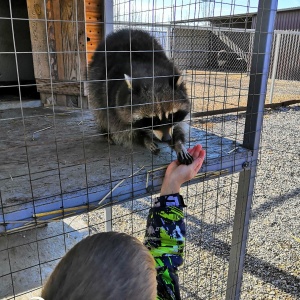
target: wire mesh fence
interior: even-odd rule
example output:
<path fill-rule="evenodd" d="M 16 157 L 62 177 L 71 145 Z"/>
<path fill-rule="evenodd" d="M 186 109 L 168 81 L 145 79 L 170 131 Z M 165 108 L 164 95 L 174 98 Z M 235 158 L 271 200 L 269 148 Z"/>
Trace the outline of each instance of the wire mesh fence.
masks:
<path fill-rule="evenodd" d="M 200 27 L 195 28 L 187 26 L 181 26 L 168 32 L 171 54 L 176 64 L 189 73 L 193 73 L 195 77 L 204 82 L 206 74 L 209 73 L 210 78 L 215 76 L 216 86 L 221 87 L 224 75 L 221 73 L 226 73 L 227 77 L 228 86 L 247 91 L 249 84 L 249 75 L 251 63 L 254 33 L 253 29 L 244 29 L 220 27 Z M 279 31 L 275 30 L 274 33 L 268 86 L 267 103 L 279 103 L 291 100 L 299 100 L 299 49 L 298 45 L 299 41 L 299 32 Z M 247 101 L 247 93 L 236 95 L 229 93 L 230 98 L 226 101 L 225 108 L 233 108 L 237 102 L 241 106 L 245 106 Z M 213 100 L 207 94 L 198 85 L 193 92 L 193 98 L 201 98 L 204 94 L 207 99 Z M 208 106 L 208 110 L 216 110 L 224 108 L 224 102 L 216 100 Z M 223 89 L 214 88 L 216 96 L 221 98 L 224 94 Z M 203 108 L 199 107 L 194 111 L 203 111 Z M 291 57 L 287 61 L 286 57 Z"/>
<path fill-rule="evenodd" d="M 91 94 L 90 85 L 105 82 L 106 96 L 112 83 L 121 79 L 130 89 L 132 81 L 127 78 L 151 81 L 150 89 L 154 90 L 154 83 L 162 77 L 179 77 L 174 69 L 161 77 L 154 71 L 162 68 L 151 62 L 144 74 L 136 73 L 131 60 L 128 77 L 109 78 L 108 57 L 112 52 L 105 48 L 104 80 L 88 78 L 92 60 L 98 43 L 111 32 L 121 29 L 141 29 L 157 39 L 163 50 L 147 49 L 154 58 L 157 52 L 164 52 L 169 62 L 179 68 L 190 101 L 189 116 L 185 121 L 189 126 L 186 147 L 201 143 L 207 152 L 206 162 L 196 179 L 181 190 L 188 206 L 185 211 L 187 234 L 184 264 L 179 274 L 183 299 L 228 299 L 228 277 L 232 238 L 234 230 L 234 220 L 238 187 L 244 184 L 238 173 L 255 169 L 257 159 L 253 155 L 258 149 L 249 149 L 243 145 L 245 138 L 245 118 L 237 113 L 226 115 L 225 109 L 243 110 L 249 98 L 249 82 L 255 80 L 253 69 L 253 58 L 254 31 L 244 28 L 236 29 L 227 22 L 226 27 L 213 25 L 206 19 L 226 14 L 234 15 L 233 7 L 241 13 L 258 9 L 257 4 L 238 5 L 226 2 L 218 3 L 203 1 L 130 1 L 49 1 L 39 0 L 15 1 L 7 0 L 0 3 L 0 66 L 1 70 L 0 97 L 0 164 L 0 198 L 1 202 L 0 229 L 1 299 L 21 299 L 40 294 L 41 287 L 61 257 L 83 237 L 108 230 L 124 232 L 143 240 L 148 211 L 158 193 L 166 165 L 177 157 L 167 144 L 156 141 L 160 151 L 158 156 L 131 142 L 129 147 L 111 144 L 106 132 L 99 132 L 93 113 L 129 107 L 131 118 L 137 106 L 133 105 L 134 94 L 130 98 L 130 105 L 112 105 L 108 96 L 106 107 L 92 107 L 88 101 Z M 224 110 L 218 117 L 199 117 L 198 113 L 206 113 L 213 110 Z M 249 113 L 253 125 L 262 111 Z M 120 129 L 118 133 L 135 130 L 132 125 Z M 175 104 L 174 91 L 165 100 Z M 149 100 L 153 106 L 157 100 L 153 93 Z M 248 131 L 259 134 L 260 128 Z M 292 56 L 296 53 L 296 39 L 294 45 Z M 132 60 L 135 51 L 128 51 Z M 278 67 L 278 74 L 286 73 Z M 276 82 L 273 92 L 279 87 Z M 275 11 L 273 6 L 267 13 Z M 284 46 L 288 43 L 283 37 Z"/>

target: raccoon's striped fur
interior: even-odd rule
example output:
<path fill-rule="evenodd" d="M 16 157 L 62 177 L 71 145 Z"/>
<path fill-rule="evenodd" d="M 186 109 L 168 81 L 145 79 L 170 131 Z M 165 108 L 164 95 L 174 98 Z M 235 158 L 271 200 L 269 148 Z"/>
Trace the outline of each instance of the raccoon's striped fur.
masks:
<path fill-rule="evenodd" d="M 95 118 L 102 133 L 107 133 L 113 143 L 131 147 L 133 143 L 141 144 L 155 154 L 159 154 L 159 149 L 154 139 L 166 142 L 176 151 L 180 163 L 190 164 L 193 160 L 185 148 L 186 124 L 182 122 L 189 112 L 190 108 L 190 102 L 187 96 L 186 91 L 179 72 L 172 62 L 168 59 L 159 43 L 146 32 L 139 30 L 130 30 L 124 29 L 111 34 L 104 41 L 99 44 L 89 67 L 89 80 L 90 102 L 95 114 Z"/>

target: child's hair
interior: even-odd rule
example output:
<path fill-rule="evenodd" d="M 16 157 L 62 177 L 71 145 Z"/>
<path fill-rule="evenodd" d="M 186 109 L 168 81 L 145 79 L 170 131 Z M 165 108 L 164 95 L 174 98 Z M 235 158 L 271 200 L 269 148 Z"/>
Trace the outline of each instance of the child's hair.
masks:
<path fill-rule="evenodd" d="M 93 235 L 86 238 L 77 244 L 64 256 L 55 269 L 46 283 L 42 291 L 42 296 L 45 300 L 88 299 L 88 300 L 99 299 L 113 300 L 120 299 L 156 299 L 157 289 L 155 263 L 153 258 L 145 246 L 137 239 L 127 234 L 114 232 L 106 232 Z"/>

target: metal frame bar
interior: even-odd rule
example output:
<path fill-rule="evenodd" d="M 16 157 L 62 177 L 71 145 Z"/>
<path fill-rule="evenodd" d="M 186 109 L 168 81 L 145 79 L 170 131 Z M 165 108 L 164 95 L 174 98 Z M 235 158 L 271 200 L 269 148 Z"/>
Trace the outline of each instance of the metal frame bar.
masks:
<path fill-rule="evenodd" d="M 250 212 L 254 187 L 260 139 L 263 121 L 264 105 L 267 88 L 268 75 L 272 45 L 272 41 L 278 0 L 260 0 L 258 8 L 257 21 L 253 49 L 248 98 L 246 116 L 243 147 L 253 151 L 253 155 L 250 164 L 250 169 L 240 173 L 232 237 L 227 283 L 226 300 L 239 299 L 241 291 L 243 270 L 249 226 Z"/>
<path fill-rule="evenodd" d="M 113 1 L 109 0 L 105 0 L 104 3 L 104 35 L 105 37 L 111 33 L 112 31 L 113 33 Z M 109 206 L 104 209 L 105 229 L 106 232 L 111 231 L 112 231 L 112 206 Z"/>

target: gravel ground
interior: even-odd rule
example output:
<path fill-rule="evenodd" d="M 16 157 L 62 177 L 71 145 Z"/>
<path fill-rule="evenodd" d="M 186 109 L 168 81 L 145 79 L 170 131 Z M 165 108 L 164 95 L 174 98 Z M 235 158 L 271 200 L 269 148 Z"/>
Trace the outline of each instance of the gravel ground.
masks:
<path fill-rule="evenodd" d="M 300 106 L 265 111 L 264 126 L 255 192 L 252 211 L 242 290 L 241 299 L 300 299 L 300 240 L 300 221 L 299 217 L 300 197 L 300 141 L 299 137 L 300 127 Z M 186 211 L 187 229 L 187 239 L 185 259 L 185 263 L 180 272 L 180 280 L 183 299 L 225 299 L 229 253 L 230 249 L 232 226 L 238 182 L 238 174 L 232 175 L 202 183 L 191 185 L 181 192 L 188 195 L 188 207 Z M 115 206 L 113 210 L 113 230 L 126 232 L 139 238 L 143 238 L 146 216 L 151 201 L 150 197 L 133 202 Z M 237 140 L 241 140 L 243 131 L 244 115 L 238 116 L 229 115 L 225 118 L 215 117 L 208 120 L 212 132 L 229 136 L 236 136 Z M 103 212 L 98 212 L 89 213 L 89 223 L 95 231 L 104 230 Z M 205 123 L 199 123 L 198 127 L 205 127 Z"/>
<path fill-rule="evenodd" d="M 270 111 L 265 115 L 260 162 L 257 178 L 255 195 L 253 204 L 249 238 L 248 243 L 248 254 L 246 260 L 246 270 L 244 274 L 243 299 L 300 299 L 300 220 L 299 216 L 300 198 L 300 140 L 299 136 L 300 128 L 300 106 L 294 107 Z"/>

